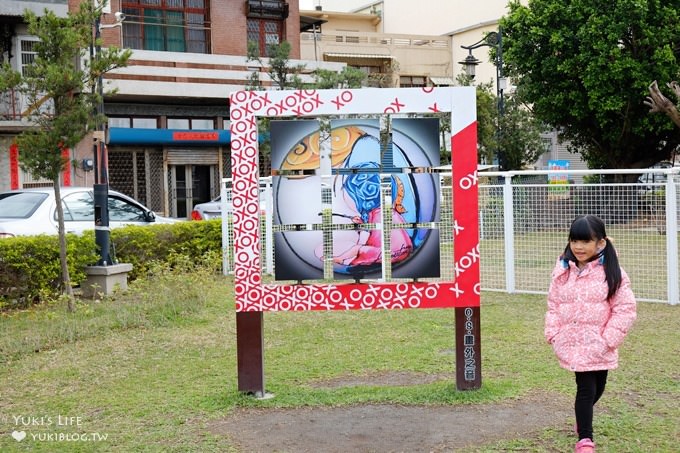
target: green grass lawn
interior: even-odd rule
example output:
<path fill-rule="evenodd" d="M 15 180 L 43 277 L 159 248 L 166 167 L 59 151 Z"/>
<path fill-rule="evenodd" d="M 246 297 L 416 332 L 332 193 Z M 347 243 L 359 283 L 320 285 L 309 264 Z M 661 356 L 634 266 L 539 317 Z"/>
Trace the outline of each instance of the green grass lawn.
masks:
<path fill-rule="evenodd" d="M 0 451 L 179 451 L 214 452 L 234 451 L 227 438 L 211 435 L 205 426 L 239 407 L 286 407 L 383 402 L 406 404 L 482 404 L 516 398 L 534 392 L 558 392 L 572 398 L 574 376 L 559 368 L 543 337 L 544 296 L 484 293 L 482 297 L 482 390 L 462 392 L 455 389 L 454 310 L 429 310 L 280 313 L 265 313 L 266 389 L 277 397 L 262 401 L 239 394 L 236 379 L 235 318 L 231 281 L 200 270 L 160 276 L 132 284 L 129 292 L 104 301 L 83 301 L 75 314 L 67 314 L 62 306 L 39 307 L 30 311 L 0 315 Z M 608 388 L 595 423 L 602 452 L 675 452 L 680 444 L 680 359 L 677 354 L 680 325 L 680 307 L 641 302 L 638 321 L 621 350 L 621 368 L 611 373 Z M 313 384 L 331 378 L 368 375 L 394 371 L 415 372 L 451 376 L 433 383 L 401 387 L 366 386 L 325 388 Z M 570 451 L 574 435 L 567 430 L 546 429 L 533 439 L 510 439 L 495 445 L 480 446 L 478 451 Z M 49 433 L 99 435 L 96 441 L 62 441 L 45 438 Z M 27 438 L 18 443 L 10 433 L 25 430 Z"/>

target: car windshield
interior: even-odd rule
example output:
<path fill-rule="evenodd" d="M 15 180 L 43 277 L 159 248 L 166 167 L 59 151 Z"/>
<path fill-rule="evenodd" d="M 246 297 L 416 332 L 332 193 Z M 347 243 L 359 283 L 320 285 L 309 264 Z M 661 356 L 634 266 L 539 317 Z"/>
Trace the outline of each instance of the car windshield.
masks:
<path fill-rule="evenodd" d="M 48 194 L 35 192 L 11 192 L 0 195 L 0 218 L 14 218 L 18 219 L 30 217 L 40 205 L 48 196 Z"/>

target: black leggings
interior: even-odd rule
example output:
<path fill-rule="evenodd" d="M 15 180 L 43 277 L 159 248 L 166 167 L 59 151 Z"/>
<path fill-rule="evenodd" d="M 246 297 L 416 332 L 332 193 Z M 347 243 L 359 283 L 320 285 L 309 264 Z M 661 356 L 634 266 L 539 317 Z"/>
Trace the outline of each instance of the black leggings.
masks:
<path fill-rule="evenodd" d="M 577 387 L 577 391 L 575 401 L 575 413 L 579 439 L 589 438 L 593 440 L 593 430 L 592 426 L 593 416 L 593 406 L 599 400 L 603 393 L 606 385 L 608 370 L 596 370 L 598 371 L 578 372 L 575 373 Z"/>

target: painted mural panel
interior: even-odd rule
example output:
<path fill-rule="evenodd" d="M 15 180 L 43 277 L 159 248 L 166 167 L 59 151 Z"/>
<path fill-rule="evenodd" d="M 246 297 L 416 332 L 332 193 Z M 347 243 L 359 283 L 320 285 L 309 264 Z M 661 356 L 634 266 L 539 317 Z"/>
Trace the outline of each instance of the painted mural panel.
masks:
<path fill-rule="evenodd" d="M 315 248 L 310 246 L 310 244 L 321 244 L 323 239 L 321 231 L 289 231 L 285 232 L 274 232 L 275 279 L 280 281 L 287 280 L 294 280 L 298 281 L 323 278 L 323 268 L 318 265 L 319 261 L 315 254 Z"/>
<path fill-rule="evenodd" d="M 272 170 L 301 173 L 305 170 L 317 170 L 320 166 L 319 125 L 318 120 L 271 120 L 270 125 L 271 154 Z"/>
<path fill-rule="evenodd" d="M 275 225 L 308 225 L 321 224 L 322 220 L 321 177 L 314 175 L 309 176 L 272 176 L 273 205 L 273 219 Z"/>

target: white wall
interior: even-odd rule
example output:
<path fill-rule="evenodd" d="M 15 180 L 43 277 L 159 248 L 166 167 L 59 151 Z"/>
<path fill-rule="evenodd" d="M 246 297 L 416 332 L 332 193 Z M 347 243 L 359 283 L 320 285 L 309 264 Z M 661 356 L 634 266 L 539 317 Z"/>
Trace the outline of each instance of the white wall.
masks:
<path fill-rule="evenodd" d="M 416 2 L 412 0 L 386 0 L 383 6 L 383 21 L 385 33 L 403 33 L 436 35 L 449 33 L 455 30 L 498 19 L 506 13 L 506 6 L 509 0 L 486 0 L 475 2 L 467 0 L 421 0 Z"/>

